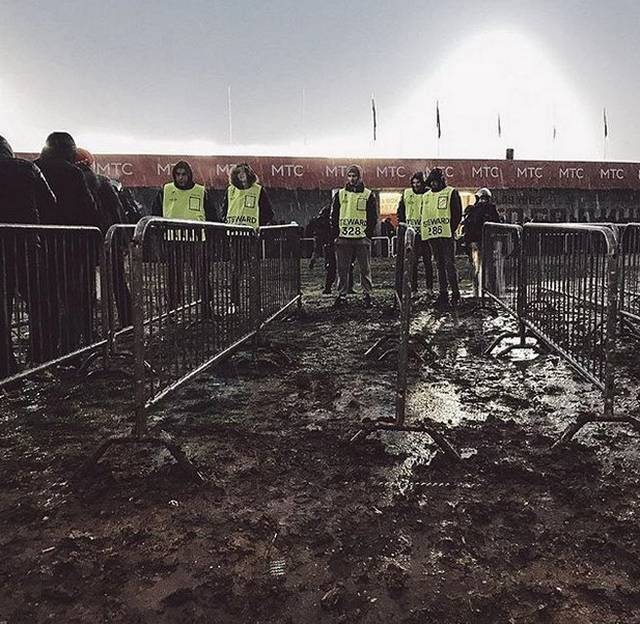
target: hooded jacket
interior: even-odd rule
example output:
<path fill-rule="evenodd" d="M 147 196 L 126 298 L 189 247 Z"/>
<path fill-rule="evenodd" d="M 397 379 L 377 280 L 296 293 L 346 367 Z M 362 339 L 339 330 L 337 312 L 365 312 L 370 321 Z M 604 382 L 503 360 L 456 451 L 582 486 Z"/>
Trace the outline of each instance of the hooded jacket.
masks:
<path fill-rule="evenodd" d="M 488 222 L 499 223 L 502 221 L 494 203 L 489 201 L 481 201 L 469 207 L 469 210 L 463 221 L 464 231 L 464 237 L 465 243 L 481 243 L 482 239 L 482 232 L 484 223 Z"/>
<path fill-rule="evenodd" d="M 99 227 L 100 221 L 97 208 L 80 169 L 72 164 L 75 153 L 75 145 L 72 138 L 65 133 L 54 133 L 48 137 L 47 142 L 35 164 L 39 167 L 57 199 L 57 206 L 53 210 L 49 207 L 40 213 L 41 223 L 46 224 L 88 226 L 94 226 Z"/>
<path fill-rule="evenodd" d="M 9 223 L 36 224 L 40 223 L 40 214 L 50 214 L 56 211 L 56 198 L 39 168 L 31 162 L 16 158 L 9 144 L 4 138 L 0 136 L 0 222 Z"/>
<path fill-rule="evenodd" d="M 247 188 L 258 182 L 257 176 L 251 167 L 246 162 L 233 167 L 230 172 L 229 177 L 229 185 L 239 189 L 246 188 L 239 182 L 239 172 L 244 171 L 247 176 Z M 265 188 L 263 186 L 258 199 L 259 219 L 259 226 L 264 226 L 273 223 L 274 219 L 274 212 L 269 198 Z M 225 192 L 220 217 L 220 222 L 226 222 L 228 211 L 228 193 Z"/>
<path fill-rule="evenodd" d="M 193 179 L 193 171 L 191 165 L 185 161 L 179 161 L 172 167 L 172 178 L 174 183 L 177 186 L 175 172 L 179 169 L 185 169 L 188 173 L 189 178 L 187 184 L 182 187 L 178 187 L 182 190 L 188 190 L 194 187 L 195 183 Z M 215 222 L 217 217 L 215 205 L 209 192 L 205 190 L 204 208 L 206 220 L 210 222 Z M 158 217 L 163 217 L 163 209 L 164 187 L 159 190 L 153 204 L 151 214 Z"/>
<path fill-rule="evenodd" d="M 365 230 L 365 234 L 368 239 L 372 238 L 374 234 L 378 219 L 377 204 L 374 194 L 371 192 L 366 204 L 366 220 L 367 224 Z M 339 193 L 336 192 L 333 198 L 330 215 L 329 219 L 334 237 L 338 236 L 339 230 L 340 202 L 339 197 Z M 348 191 L 353 192 L 363 192 L 365 188 L 364 183 L 361 179 L 354 185 L 346 184 L 344 188 Z"/>

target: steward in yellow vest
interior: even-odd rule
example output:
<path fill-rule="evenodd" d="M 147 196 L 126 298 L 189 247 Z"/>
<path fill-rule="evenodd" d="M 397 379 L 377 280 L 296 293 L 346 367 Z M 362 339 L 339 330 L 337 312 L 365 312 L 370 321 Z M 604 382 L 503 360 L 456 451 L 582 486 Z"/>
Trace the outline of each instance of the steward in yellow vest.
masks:
<path fill-rule="evenodd" d="M 418 171 L 411 176 L 411 187 L 404 190 L 398 205 L 397 215 L 399 223 L 405 223 L 416 231 L 415 250 L 415 261 L 413 267 L 411 283 L 413 292 L 417 292 L 418 270 L 419 261 L 421 257 L 425 268 L 426 294 L 430 298 L 433 293 L 433 270 L 431 249 L 428 243 L 421 239 L 421 226 L 423 201 L 428 189 L 423 171 Z"/>
<path fill-rule="evenodd" d="M 194 183 L 192 168 L 186 161 L 180 161 L 172 169 L 173 182 L 165 184 L 157 196 L 152 209 L 152 215 L 170 219 L 178 219 L 200 221 L 216 221 L 215 208 L 204 186 Z"/>
<path fill-rule="evenodd" d="M 333 233 L 337 236 L 335 248 L 338 277 L 338 298 L 335 303 L 336 307 L 342 305 L 346 300 L 349 288 L 349 274 L 352 258 L 355 257 L 359 265 L 365 306 L 371 306 L 371 292 L 373 288 L 370 265 L 371 247 L 371 238 L 374 234 L 378 218 L 377 205 L 374 194 L 363 185 L 361 169 L 356 165 L 351 165 L 347 171 L 347 182 L 344 188 L 339 190 L 334 196 L 329 219 Z"/>
<path fill-rule="evenodd" d="M 243 225 L 255 228 L 273 223 L 274 215 L 272 207 L 266 191 L 258 182 L 257 176 L 248 164 L 242 163 L 232 168 L 229 177 L 229 185 L 226 192 L 223 205 L 223 221 L 231 225 Z"/>
<path fill-rule="evenodd" d="M 426 182 L 430 189 L 423 197 L 423 203 L 421 223 L 421 234 L 422 240 L 428 241 L 437 265 L 439 288 L 439 295 L 435 303 L 436 307 L 443 309 L 449 307 L 449 287 L 452 291 L 451 303 L 456 306 L 460 300 L 457 270 L 455 266 L 455 242 L 453 236 L 460 222 L 462 214 L 461 201 L 457 190 L 447 185 L 444 173 L 440 168 L 434 168 L 430 172 Z"/>

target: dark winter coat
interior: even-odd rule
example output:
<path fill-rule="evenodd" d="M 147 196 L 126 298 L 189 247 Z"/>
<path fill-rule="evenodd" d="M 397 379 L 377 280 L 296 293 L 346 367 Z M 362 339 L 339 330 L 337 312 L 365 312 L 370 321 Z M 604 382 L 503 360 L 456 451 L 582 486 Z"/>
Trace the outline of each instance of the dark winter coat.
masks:
<path fill-rule="evenodd" d="M 94 200 L 88 188 L 81 170 L 69 162 L 58 158 L 46 156 L 44 154 L 34 162 L 42 172 L 57 199 L 57 204 L 54 208 L 50 206 L 40 214 L 42 224 L 89 226 L 100 226 L 100 220 Z"/>
<path fill-rule="evenodd" d="M 55 212 L 56 199 L 50 187 L 38 167 L 31 162 L 13 157 L 13 153 L 7 142 L 0 137 L 0 222 L 7 223 L 36 224 L 40 223 L 40 213 L 48 214 Z"/>
<path fill-rule="evenodd" d="M 378 219 L 377 203 L 373 191 L 369 196 L 366 206 L 366 218 L 367 224 L 365 230 L 365 234 L 367 238 L 373 238 Z M 331 206 L 330 219 L 331 228 L 334 236 L 338 236 L 339 232 L 339 220 L 340 208 L 339 193 L 335 193 Z M 363 182 L 359 181 L 354 185 L 345 185 L 346 190 L 352 192 L 363 192 L 365 187 Z"/>
<path fill-rule="evenodd" d="M 87 185 L 96 205 L 100 221 L 99 226 L 104 235 L 111 225 L 125 222 L 123 214 L 123 208 L 120 202 L 118 195 L 106 176 L 95 174 L 88 164 L 77 164 L 84 176 Z"/>
<path fill-rule="evenodd" d="M 482 232 L 484 223 L 489 222 L 500 223 L 501 219 L 495 205 L 491 202 L 485 201 L 481 201 L 470 207 L 470 209 L 463 222 L 464 228 L 464 237 L 465 243 L 482 243 Z"/>

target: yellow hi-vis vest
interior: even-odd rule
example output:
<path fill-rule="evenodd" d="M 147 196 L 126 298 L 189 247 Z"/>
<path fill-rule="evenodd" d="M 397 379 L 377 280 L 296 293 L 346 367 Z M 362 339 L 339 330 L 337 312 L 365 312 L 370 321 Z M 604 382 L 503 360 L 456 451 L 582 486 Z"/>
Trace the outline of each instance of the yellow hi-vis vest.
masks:
<path fill-rule="evenodd" d="M 451 229 L 451 196 L 454 189 L 451 187 L 446 187 L 438 192 L 429 191 L 423 196 L 422 207 L 421 230 L 421 236 L 422 240 L 427 240 L 435 238 L 451 238 L 452 234 Z"/>
<path fill-rule="evenodd" d="M 176 187 L 174 183 L 169 183 L 164 185 L 163 192 L 163 217 L 169 219 L 179 219 L 201 221 L 206 221 L 204 206 L 205 192 L 205 187 L 201 185 L 195 184 L 192 189 L 183 190 Z"/>
<path fill-rule="evenodd" d="M 370 190 L 366 188 L 361 192 L 355 192 L 349 191 L 343 188 L 339 190 L 339 204 L 340 206 L 338 224 L 339 228 L 339 238 L 361 239 L 366 237 L 367 216 L 366 205 L 371 194 Z"/>
<path fill-rule="evenodd" d="M 240 189 L 233 185 L 230 185 L 227 190 L 228 210 L 227 209 L 226 223 L 234 225 L 240 225 L 249 226 L 257 230 L 259 226 L 259 199 L 262 188 L 260 184 L 255 183 L 246 189 Z"/>
<path fill-rule="evenodd" d="M 413 228 L 419 236 L 420 235 L 422 212 L 422 203 L 426 193 L 420 194 L 415 193 L 412 188 L 404 189 L 403 195 L 403 199 L 405 207 L 405 220 L 406 224 Z"/>

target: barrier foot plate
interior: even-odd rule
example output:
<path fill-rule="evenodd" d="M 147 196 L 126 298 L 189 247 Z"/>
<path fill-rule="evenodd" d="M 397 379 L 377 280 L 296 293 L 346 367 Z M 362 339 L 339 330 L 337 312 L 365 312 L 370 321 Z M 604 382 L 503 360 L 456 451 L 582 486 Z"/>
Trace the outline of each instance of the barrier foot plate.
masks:
<path fill-rule="evenodd" d="M 188 458 L 182 449 L 169 434 L 163 431 L 159 431 L 153 435 L 137 436 L 133 435 L 125 436 L 116 436 L 110 437 L 103 441 L 84 463 L 79 471 L 82 476 L 91 473 L 101 458 L 112 445 L 124 445 L 128 444 L 137 445 L 152 445 L 166 448 L 176 461 L 187 477 L 200 484 L 205 483 L 206 479 L 202 474 Z"/>
<path fill-rule="evenodd" d="M 374 421 L 369 419 L 364 419 L 362 428 L 351 438 L 350 442 L 355 442 L 365 437 L 374 431 L 396 431 L 401 432 L 424 433 L 430 436 L 435 443 L 446 456 L 457 461 L 461 461 L 461 456 L 444 435 L 433 428 L 425 425 L 420 425 L 412 426 L 381 420 Z"/>
<path fill-rule="evenodd" d="M 640 434 L 640 420 L 632 416 L 600 416 L 582 415 L 577 417 L 575 421 L 568 426 L 554 443 L 551 448 L 556 448 L 560 447 L 573 438 L 577 432 L 587 424 L 592 422 L 599 423 L 624 423 L 629 424 Z"/>

